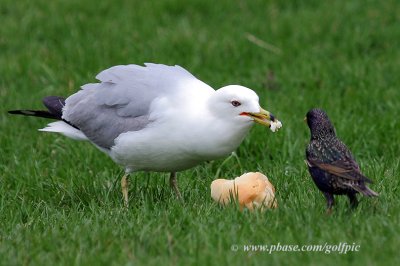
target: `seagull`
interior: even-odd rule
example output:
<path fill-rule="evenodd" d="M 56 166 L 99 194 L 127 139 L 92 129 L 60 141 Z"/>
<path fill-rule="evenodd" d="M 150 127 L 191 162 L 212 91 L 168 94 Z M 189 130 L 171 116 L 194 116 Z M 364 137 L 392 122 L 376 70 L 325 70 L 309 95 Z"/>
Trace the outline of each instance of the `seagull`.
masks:
<path fill-rule="evenodd" d="M 237 85 L 231 85 L 215 90 L 178 65 L 170 66 L 159 64 L 147 63 L 142 66 L 130 64 L 114 66 L 99 73 L 95 78 L 100 82 L 83 85 L 79 91 L 66 98 L 55 96 L 44 97 L 43 103 L 47 110 L 18 110 L 8 111 L 12 114 L 50 118 L 58 121 L 50 123 L 40 131 L 60 133 L 72 139 L 88 141 L 105 153 L 126 170 L 121 180 L 121 185 L 124 203 L 128 207 L 128 178 L 130 174 L 140 171 L 163 172 L 170 172 L 170 185 L 177 197 L 182 199 L 177 185 L 176 172 L 191 168 L 203 162 L 218 159 L 229 155 L 238 147 L 254 123 L 269 127 L 273 132 L 282 126 L 281 122 L 270 113 L 260 107 L 259 98 L 253 90 Z"/>

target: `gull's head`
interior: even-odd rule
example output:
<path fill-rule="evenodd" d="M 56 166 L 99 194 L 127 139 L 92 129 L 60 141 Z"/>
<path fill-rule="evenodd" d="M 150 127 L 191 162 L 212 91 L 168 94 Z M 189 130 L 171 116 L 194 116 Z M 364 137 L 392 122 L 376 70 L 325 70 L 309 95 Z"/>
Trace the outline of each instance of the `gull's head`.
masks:
<path fill-rule="evenodd" d="M 258 96 L 252 89 L 237 85 L 228 85 L 217 90 L 210 100 L 210 108 L 214 115 L 226 121 L 230 121 L 234 123 L 250 125 L 255 122 L 268 127 L 271 127 L 271 123 L 276 121 L 280 123 L 271 113 L 263 109 L 260 105 Z"/>

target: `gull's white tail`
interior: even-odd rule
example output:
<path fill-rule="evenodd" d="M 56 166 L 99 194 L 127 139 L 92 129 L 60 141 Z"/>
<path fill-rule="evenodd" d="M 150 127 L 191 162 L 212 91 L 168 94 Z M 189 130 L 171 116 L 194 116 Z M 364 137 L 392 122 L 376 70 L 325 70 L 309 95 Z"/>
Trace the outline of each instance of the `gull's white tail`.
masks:
<path fill-rule="evenodd" d="M 60 133 L 66 136 L 67 137 L 77 140 L 88 140 L 88 138 L 78 129 L 62 121 L 56 121 L 58 122 L 53 122 L 48 124 L 47 127 L 43 128 L 44 129 L 39 129 L 39 131 Z"/>

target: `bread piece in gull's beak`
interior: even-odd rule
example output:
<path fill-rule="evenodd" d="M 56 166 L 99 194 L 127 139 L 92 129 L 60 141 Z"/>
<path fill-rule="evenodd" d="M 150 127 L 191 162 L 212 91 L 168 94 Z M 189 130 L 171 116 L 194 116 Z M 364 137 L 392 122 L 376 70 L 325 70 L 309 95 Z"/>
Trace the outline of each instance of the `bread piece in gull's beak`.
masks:
<path fill-rule="evenodd" d="M 254 122 L 269 127 L 273 133 L 274 132 L 278 130 L 278 129 L 282 127 L 282 123 L 277 119 L 276 120 L 275 116 L 268 111 L 260 107 L 260 111 L 258 112 L 250 112 L 242 113 L 242 115 L 246 115 L 254 119 Z"/>

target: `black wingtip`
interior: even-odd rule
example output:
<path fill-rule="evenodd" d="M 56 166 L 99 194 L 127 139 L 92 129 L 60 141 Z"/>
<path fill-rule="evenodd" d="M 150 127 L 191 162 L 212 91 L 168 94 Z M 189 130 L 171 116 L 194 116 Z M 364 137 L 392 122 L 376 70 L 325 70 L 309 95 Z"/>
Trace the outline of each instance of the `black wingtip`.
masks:
<path fill-rule="evenodd" d="M 35 114 L 35 112 L 30 110 L 9 110 L 8 113 L 10 114 L 23 115 L 30 116 L 34 116 Z"/>
<path fill-rule="evenodd" d="M 49 112 L 50 113 L 59 119 L 63 118 L 62 117 L 62 112 L 63 108 L 65 105 L 65 100 L 63 97 L 55 96 L 48 96 L 44 98 L 43 99 L 42 101 L 44 105 L 45 105 Z"/>
<path fill-rule="evenodd" d="M 55 115 L 50 113 L 50 112 L 43 110 L 11 110 L 7 112 L 13 115 L 19 115 L 30 116 L 46 118 L 55 119 L 61 120 Z"/>

